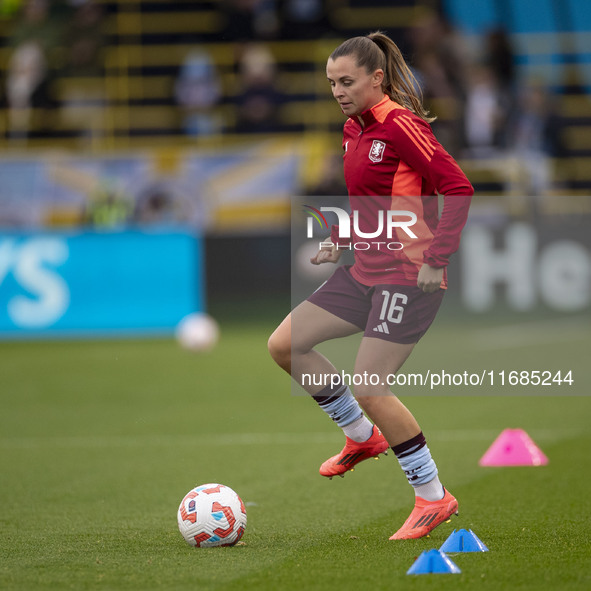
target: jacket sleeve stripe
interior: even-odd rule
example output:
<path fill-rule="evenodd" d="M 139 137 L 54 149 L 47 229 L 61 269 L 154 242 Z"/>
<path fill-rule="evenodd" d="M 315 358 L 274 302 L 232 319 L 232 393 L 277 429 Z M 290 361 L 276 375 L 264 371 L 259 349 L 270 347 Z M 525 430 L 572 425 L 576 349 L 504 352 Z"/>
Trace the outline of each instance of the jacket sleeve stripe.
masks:
<path fill-rule="evenodd" d="M 437 145 L 428 135 L 426 135 L 423 129 L 417 125 L 416 121 L 409 116 L 404 113 L 401 117 L 415 133 L 418 139 L 428 146 L 435 152 Z"/>
<path fill-rule="evenodd" d="M 405 134 L 412 142 L 419 151 L 420 151 L 427 161 L 431 161 L 431 155 L 427 153 L 423 147 L 411 136 L 410 132 L 406 129 L 402 123 L 395 119 L 395 122 L 402 130 Z"/>
<path fill-rule="evenodd" d="M 397 124 L 413 142 L 426 156 L 430 160 L 434 153 L 436 148 L 428 140 L 411 120 L 402 117 L 401 116 L 393 121 Z"/>

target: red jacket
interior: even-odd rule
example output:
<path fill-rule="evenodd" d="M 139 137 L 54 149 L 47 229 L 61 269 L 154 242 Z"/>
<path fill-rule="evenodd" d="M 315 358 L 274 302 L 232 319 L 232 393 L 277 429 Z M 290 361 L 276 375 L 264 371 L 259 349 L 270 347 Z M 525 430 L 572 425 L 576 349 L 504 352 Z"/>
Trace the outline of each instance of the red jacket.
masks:
<path fill-rule="evenodd" d="M 387 97 L 361 115 L 365 124 L 363 128 L 356 117 L 349 118 L 344 127 L 343 145 L 344 170 L 351 208 L 351 240 L 339 240 L 338 227 L 333 227 L 332 242 L 355 250 L 355 263 L 350 271 L 354 278 L 365 285 L 388 284 L 416 285 L 418 272 L 423 263 L 439 268 L 447 265 L 451 254 L 457 250 L 474 189 L 455 161 L 437 141 L 428 123 Z M 444 206 L 439 219 L 437 193 L 444 195 Z M 377 234 L 382 216 L 383 231 Z M 353 220 L 355 210 L 357 218 L 356 227 Z M 441 286 L 446 287 L 446 277 Z"/>

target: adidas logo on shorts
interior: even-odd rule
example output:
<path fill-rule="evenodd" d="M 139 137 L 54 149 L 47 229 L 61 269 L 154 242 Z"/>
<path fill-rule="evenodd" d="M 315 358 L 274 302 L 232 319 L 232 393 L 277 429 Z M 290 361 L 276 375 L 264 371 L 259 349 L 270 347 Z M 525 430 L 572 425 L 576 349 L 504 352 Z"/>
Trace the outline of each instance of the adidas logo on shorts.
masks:
<path fill-rule="evenodd" d="M 388 328 L 387 322 L 384 321 L 372 330 L 375 332 L 390 334 L 390 332 Z"/>

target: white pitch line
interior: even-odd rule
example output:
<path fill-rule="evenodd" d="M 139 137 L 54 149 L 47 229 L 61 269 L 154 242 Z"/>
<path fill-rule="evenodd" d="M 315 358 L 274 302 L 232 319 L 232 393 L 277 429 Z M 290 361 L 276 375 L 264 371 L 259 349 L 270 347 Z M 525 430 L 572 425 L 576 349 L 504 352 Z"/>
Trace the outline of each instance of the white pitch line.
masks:
<path fill-rule="evenodd" d="M 44 447 L 65 448 L 128 448 L 150 446 L 158 447 L 163 446 L 201 446 L 208 447 L 258 445 L 279 445 L 300 444 L 305 441 L 315 443 L 327 443 L 339 440 L 338 433 L 311 433 L 307 434 L 297 433 L 218 433 L 214 435 L 179 435 L 157 436 L 144 435 L 132 436 L 90 436 L 52 437 L 20 437 L 0 439 L 0 448 L 11 449 L 20 449 Z"/>
<path fill-rule="evenodd" d="M 48 448 L 92 448 L 96 449 L 119 448 L 136 448 L 149 446 L 158 447 L 168 446 L 179 447 L 197 446 L 206 447 L 264 445 L 338 444 L 344 438 L 339 431 L 323 433 L 232 433 L 207 436 L 174 435 L 166 436 L 83 436 L 61 437 L 20 437 L 0 439 L 0 449 L 9 450 Z M 427 435 L 429 440 L 444 442 L 492 441 L 499 435 L 500 429 L 456 429 L 452 430 L 432 430 Z M 551 441 L 578 436 L 579 432 L 563 429 L 537 429 L 533 431 L 535 438 Z"/>

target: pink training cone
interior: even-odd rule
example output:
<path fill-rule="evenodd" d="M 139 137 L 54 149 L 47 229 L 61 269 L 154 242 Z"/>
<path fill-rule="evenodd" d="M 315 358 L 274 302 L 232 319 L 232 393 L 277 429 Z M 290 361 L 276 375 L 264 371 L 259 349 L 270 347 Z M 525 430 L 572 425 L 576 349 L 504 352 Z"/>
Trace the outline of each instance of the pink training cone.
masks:
<path fill-rule="evenodd" d="M 504 429 L 492 444 L 480 460 L 478 465 L 485 466 L 539 466 L 548 464 L 548 459 L 525 431 L 521 429 Z"/>

